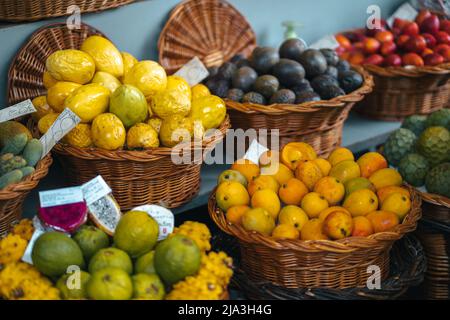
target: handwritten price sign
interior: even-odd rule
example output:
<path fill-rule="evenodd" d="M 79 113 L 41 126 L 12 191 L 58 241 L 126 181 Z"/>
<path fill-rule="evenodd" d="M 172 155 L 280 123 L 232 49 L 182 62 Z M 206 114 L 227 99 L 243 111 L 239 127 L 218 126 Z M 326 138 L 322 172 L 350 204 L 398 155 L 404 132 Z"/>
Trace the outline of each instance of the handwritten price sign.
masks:
<path fill-rule="evenodd" d="M 0 123 L 3 122 L 17 118 L 21 116 L 36 112 L 36 110 L 33 105 L 30 99 L 29 99 L 4 109 L 0 110 Z"/>

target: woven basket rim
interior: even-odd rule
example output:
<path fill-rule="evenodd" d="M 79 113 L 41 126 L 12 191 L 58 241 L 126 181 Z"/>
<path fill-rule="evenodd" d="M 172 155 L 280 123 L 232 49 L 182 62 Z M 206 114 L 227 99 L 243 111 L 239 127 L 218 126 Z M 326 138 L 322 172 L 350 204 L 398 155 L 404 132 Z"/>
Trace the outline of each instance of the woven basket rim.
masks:
<path fill-rule="evenodd" d="M 164 60 L 164 52 L 163 50 L 166 40 L 165 34 L 167 33 L 167 29 L 169 28 L 172 21 L 179 15 L 181 11 L 185 10 L 186 6 L 194 2 L 199 2 L 203 0 L 184 0 L 174 7 L 170 13 L 168 18 L 163 28 L 160 33 L 157 44 L 158 52 L 158 59 L 160 64 L 166 69 L 173 69 L 169 66 L 165 66 L 162 64 Z M 230 9 L 240 14 L 241 17 L 249 27 L 252 32 L 253 37 L 252 38 L 252 44 L 254 48 L 256 45 L 256 36 L 250 24 L 243 14 L 238 10 L 229 2 L 225 0 L 214 0 L 214 1 L 226 3 Z"/>
<path fill-rule="evenodd" d="M 444 206 L 442 207 L 450 208 L 450 198 L 441 195 L 425 192 L 422 191 L 416 188 L 414 188 L 416 191 L 421 197 L 423 201 L 439 206 Z"/>
<path fill-rule="evenodd" d="M 26 192 L 28 192 L 36 187 L 40 180 L 46 176 L 53 161 L 50 153 L 37 163 L 35 171 L 30 175 L 21 181 L 15 184 L 12 184 L 3 189 L 0 190 L 0 201 L 6 201 L 15 198 Z"/>
<path fill-rule="evenodd" d="M 306 102 L 299 104 L 279 104 L 265 105 L 250 103 L 241 103 L 226 99 L 225 100 L 228 108 L 230 109 L 249 114 L 256 113 L 261 113 L 269 115 L 275 115 L 288 114 L 293 112 L 296 113 L 305 113 L 316 112 L 323 108 L 332 108 L 345 107 L 349 103 L 353 103 L 361 101 L 364 97 L 366 95 L 373 91 L 374 81 L 372 75 L 360 66 L 353 66 L 351 67 L 364 76 L 364 81 L 362 86 L 356 90 L 348 94 L 336 97 L 330 100 L 325 100 Z"/>
<path fill-rule="evenodd" d="M 147 162 L 156 161 L 164 157 L 171 156 L 173 151 L 173 148 L 164 147 L 160 147 L 143 150 L 115 150 L 111 151 L 94 147 L 82 148 L 58 142 L 53 149 L 55 153 L 88 160 L 98 160 L 100 159 L 112 161 L 130 161 Z M 222 136 L 214 136 L 209 139 L 204 140 L 201 146 L 192 141 L 189 146 L 188 148 L 188 144 L 180 145 L 180 149 L 184 152 L 199 150 L 206 150 L 212 148 L 225 137 L 227 130 L 231 127 L 230 122 L 228 114 L 218 129 Z"/>
<path fill-rule="evenodd" d="M 49 23 L 51 24 L 46 24 L 40 27 L 36 30 L 25 40 L 23 44 L 16 53 L 11 62 L 8 69 L 8 79 L 6 89 L 6 95 L 8 100 L 8 104 L 11 104 L 11 98 L 10 94 L 11 90 L 11 86 L 13 82 L 13 73 L 17 64 L 18 59 L 32 42 L 36 40 L 34 39 L 43 32 L 45 32 L 48 30 L 57 28 L 61 29 L 62 28 L 67 28 L 66 23 Z M 106 38 L 109 39 L 105 34 L 98 29 L 88 24 L 81 22 L 81 26 L 91 30 L 94 33 L 101 35 Z M 75 32 L 79 31 L 82 29 L 76 29 L 71 31 Z"/>
<path fill-rule="evenodd" d="M 255 243 L 277 250 L 289 250 L 303 252 L 321 252 L 348 253 L 362 249 L 374 247 L 380 243 L 394 241 L 402 238 L 405 234 L 416 230 L 417 223 L 422 216 L 421 209 L 421 199 L 415 189 L 405 185 L 409 189 L 411 196 L 411 209 L 404 219 L 402 223 L 398 225 L 391 231 L 375 233 L 367 237 L 349 237 L 344 239 L 338 240 L 277 240 L 259 233 L 246 231 L 242 226 L 236 225 L 229 223 L 225 220 L 224 213 L 217 205 L 215 198 L 215 193 L 217 186 L 212 192 L 208 201 L 208 207 L 209 215 L 219 228 L 226 233 L 236 237 L 241 241 L 249 243 Z"/>

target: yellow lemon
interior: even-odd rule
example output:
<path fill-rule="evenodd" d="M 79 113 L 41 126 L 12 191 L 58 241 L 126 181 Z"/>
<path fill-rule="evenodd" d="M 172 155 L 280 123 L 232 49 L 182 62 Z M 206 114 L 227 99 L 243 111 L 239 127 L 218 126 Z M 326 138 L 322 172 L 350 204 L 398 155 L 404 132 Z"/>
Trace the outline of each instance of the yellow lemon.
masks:
<path fill-rule="evenodd" d="M 176 76 L 169 76 L 167 79 L 167 85 L 165 89 L 155 93 L 151 100 L 151 109 L 155 115 L 163 119 L 174 115 L 187 116 L 191 110 L 191 90 L 189 85 L 182 77 Z"/>
<path fill-rule="evenodd" d="M 305 211 L 309 218 L 317 218 L 321 212 L 328 208 L 329 206 L 328 202 L 327 201 L 323 196 L 316 192 L 310 192 L 303 197 L 301 204 L 301 208 Z"/>
<path fill-rule="evenodd" d="M 299 238 L 300 234 L 298 230 L 294 227 L 290 225 L 286 224 L 281 224 L 277 226 L 276 226 L 272 232 L 272 237 L 276 239 L 290 239 L 294 240 Z"/>
<path fill-rule="evenodd" d="M 95 63 L 92 57 L 88 54 L 82 51 L 73 49 L 67 49 L 65 50 L 60 50 L 56 51 L 49 56 L 46 61 L 46 68 L 51 77 L 58 81 L 65 81 L 74 82 L 80 84 L 86 84 L 91 80 L 95 72 Z"/>
<path fill-rule="evenodd" d="M 218 187 L 216 191 L 216 200 L 219 207 L 220 208 L 225 211 L 232 207 L 242 205 L 248 205 L 250 201 L 250 198 L 248 193 L 244 186 L 238 182 L 234 181 L 226 181 L 221 183 Z"/>
<path fill-rule="evenodd" d="M 64 137 L 63 141 L 69 144 L 70 145 L 83 148 L 91 146 L 93 144 L 92 139 L 91 132 L 91 128 L 90 124 L 80 123 L 73 129 Z"/>
<path fill-rule="evenodd" d="M 398 216 L 400 221 L 402 221 L 405 216 L 407 215 L 411 208 L 411 202 L 409 197 L 404 194 L 400 193 L 394 193 L 387 196 L 387 197 L 383 202 L 381 206 L 381 210 L 386 211 L 394 212 Z"/>
<path fill-rule="evenodd" d="M 275 227 L 275 221 L 273 217 L 266 210 L 262 208 L 256 208 L 248 210 L 244 213 L 241 219 L 242 225 L 247 231 L 255 231 L 267 236 L 271 235 L 272 232 Z"/>
<path fill-rule="evenodd" d="M 273 190 L 267 189 L 262 189 L 264 190 L 259 190 L 255 192 L 251 198 L 251 206 L 254 208 L 264 208 L 276 221 L 281 208 L 281 204 L 277 194 Z"/>
<path fill-rule="evenodd" d="M 96 70 L 101 71 L 107 72 L 118 78 L 122 76 L 124 70 L 122 56 L 119 51 L 112 42 L 105 38 L 97 35 L 94 35 L 89 37 L 84 40 L 81 46 L 81 50 L 87 53 L 92 57 L 95 62 Z"/>
<path fill-rule="evenodd" d="M 293 205 L 289 205 L 284 207 L 283 207 L 280 212 L 278 218 L 278 222 L 279 224 L 283 224 L 290 225 L 294 227 L 299 231 L 301 231 L 301 230 L 305 224 L 309 219 L 307 214 L 300 207 Z"/>
<path fill-rule="evenodd" d="M 146 98 L 152 98 L 156 94 L 162 91 L 166 88 L 167 82 L 167 76 L 165 70 L 156 62 L 148 60 L 144 60 L 137 63 L 126 73 L 123 79 L 123 84 L 130 84 L 136 87 L 144 94 Z"/>
<path fill-rule="evenodd" d="M 111 94 L 112 93 L 120 86 L 121 86 L 121 82 L 115 77 L 109 73 L 107 72 L 101 71 L 97 71 L 94 76 L 91 82 L 92 83 L 97 83 L 101 85 L 110 90 Z"/>
<path fill-rule="evenodd" d="M 122 147 L 125 143 L 126 137 L 126 132 L 125 128 L 122 123 L 118 117 L 111 113 L 105 113 L 97 116 L 92 123 L 91 130 L 92 138 L 95 146 L 108 150 L 115 150 Z"/>
<path fill-rule="evenodd" d="M 333 167 L 332 168 L 329 174 L 331 176 L 337 178 L 340 182 L 344 184 L 350 180 L 354 179 L 355 178 L 360 177 L 360 168 L 356 162 L 351 160 L 345 160 L 340 162 Z"/>
<path fill-rule="evenodd" d="M 107 111 L 109 104 L 110 91 L 106 88 L 101 85 L 96 83 L 86 85 L 82 86 L 73 91 L 65 101 L 65 105 L 80 117 L 81 121 L 85 123 L 91 122 L 95 117 Z"/>
<path fill-rule="evenodd" d="M 193 100 L 190 115 L 190 117 L 194 120 L 202 121 L 201 122 L 203 126 L 206 130 L 216 128 L 218 128 L 224 120 L 226 116 L 226 106 L 223 100 L 217 96 L 211 95 L 203 97 Z"/>
<path fill-rule="evenodd" d="M 392 168 L 385 168 L 377 171 L 372 174 L 369 178 L 370 182 L 374 185 L 377 190 L 389 186 L 400 186 L 402 183 L 402 178 L 398 171 Z"/>
<path fill-rule="evenodd" d="M 366 189 L 361 189 L 353 192 L 345 199 L 343 206 L 345 208 L 351 213 L 353 217 L 360 216 L 364 216 L 373 211 L 377 210 L 378 206 L 378 199 L 376 195 L 372 190 Z"/>
<path fill-rule="evenodd" d="M 45 134 L 60 114 L 61 113 L 49 113 L 42 117 L 38 122 L 38 129 L 41 134 Z"/>
<path fill-rule="evenodd" d="M 47 102 L 52 109 L 57 112 L 62 112 L 66 106 L 65 102 L 69 95 L 75 90 L 81 86 L 80 84 L 72 82 L 60 81 L 62 82 L 58 82 L 48 89 L 47 94 Z"/>
<path fill-rule="evenodd" d="M 149 148 L 158 147 L 159 145 L 158 133 L 149 125 L 144 123 L 139 123 L 129 128 L 127 135 L 127 147 L 130 149 L 145 148 Z"/>
<path fill-rule="evenodd" d="M 339 163 L 340 162 L 347 160 L 354 161 L 354 156 L 352 152 L 348 149 L 343 147 L 338 147 L 340 148 L 337 148 L 329 155 L 328 160 L 333 167 Z"/>
<path fill-rule="evenodd" d="M 196 84 L 198 85 L 194 85 L 191 89 L 192 93 L 192 100 L 211 95 L 210 91 L 209 91 L 208 87 L 202 84 Z"/>

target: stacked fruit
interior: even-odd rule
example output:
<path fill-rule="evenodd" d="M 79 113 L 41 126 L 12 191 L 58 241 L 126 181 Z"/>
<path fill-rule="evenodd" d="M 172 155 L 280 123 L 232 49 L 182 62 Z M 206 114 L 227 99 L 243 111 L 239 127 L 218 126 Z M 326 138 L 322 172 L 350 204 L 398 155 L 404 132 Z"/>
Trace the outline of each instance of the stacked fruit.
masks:
<path fill-rule="evenodd" d="M 344 60 L 340 60 L 336 53 L 330 49 L 315 50 L 307 48 L 302 40 L 295 38 L 284 41 L 278 50 L 270 47 L 258 47 L 254 49 L 250 58 L 246 59 L 241 55 L 237 55 L 228 62 L 219 67 L 210 68 L 210 77 L 204 82 L 212 92 L 220 97 L 229 99 L 238 102 L 245 102 L 264 105 L 279 104 L 299 104 L 310 101 L 328 100 L 351 92 L 359 88 L 364 80 L 360 74 L 350 69 L 349 64 Z"/>
<path fill-rule="evenodd" d="M 32 250 L 33 266 L 19 261 L 24 253 L 33 231 L 31 220 L 23 221 L 14 229 L 12 233 L 0 241 L 0 263 L 4 267 L 0 274 L 0 297 L 8 299 L 97 299 L 106 300 L 131 299 L 158 300 L 165 299 L 219 299 L 223 296 L 232 275 L 232 259 L 222 252 L 217 253 L 212 251 L 210 242 L 211 234 L 205 224 L 189 221 L 184 223 L 164 240 L 158 242 L 158 223 L 145 212 L 131 211 L 123 215 L 116 228 L 112 247 L 110 237 L 100 229 L 92 225 L 84 225 L 71 235 L 53 231 L 45 232 L 37 238 Z M 48 279 L 55 280 L 54 284 Z"/>
<path fill-rule="evenodd" d="M 226 219 L 233 224 L 239 225 L 248 231 L 254 231 L 278 239 L 318 240 L 323 239 L 339 240 L 347 237 L 368 236 L 374 233 L 388 231 L 400 224 L 411 209 L 411 197 L 409 191 L 402 187 L 402 177 L 396 170 L 388 167 L 388 163 L 382 155 L 376 152 L 366 153 L 356 161 L 351 151 L 342 147 L 334 150 L 327 159 L 319 158 L 311 146 L 302 142 L 293 142 L 283 147 L 280 154 L 275 151 L 268 151 L 260 157 L 258 165 L 242 158 L 232 165 L 231 170 L 226 170 L 220 175 L 216 192 L 217 205 L 225 212 Z"/>
<path fill-rule="evenodd" d="M 0 190 L 12 184 L 17 183 L 34 172 L 36 165 L 41 158 L 43 150 L 42 144 L 36 139 L 32 139 L 32 136 L 28 129 L 19 122 L 11 121 L 0 123 Z"/>
<path fill-rule="evenodd" d="M 402 124 L 402 127 L 391 134 L 384 146 L 384 153 L 391 164 L 397 166 L 405 181 L 414 186 L 419 187 L 425 185 L 428 192 L 438 194 L 450 198 L 450 109 L 442 109 L 427 116 L 419 115 L 414 115 L 406 118 Z"/>
<path fill-rule="evenodd" d="M 380 27 L 373 29 L 364 29 L 338 34 L 336 38 L 340 45 L 337 50 L 341 58 L 348 60 L 351 64 L 366 64 L 397 67 L 402 66 L 433 66 L 441 64 L 445 62 L 450 62 L 450 21 L 446 19 L 441 18 L 427 10 L 421 10 L 414 21 L 405 20 L 398 18 L 394 19 L 392 29 L 389 28 L 384 20 L 378 21 Z"/>
<path fill-rule="evenodd" d="M 121 52 L 108 40 L 100 36 L 91 36 L 82 43 L 80 50 L 69 49 L 56 51 L 47 58 L 43 81 L 44 85 L 47 89 L 47 95 L 34 98 L 33 103 L 38 111 L 34 116 L 38 121 L 38 128 L 42 134 L 46 132 L 61 112 L 67 107 L 81 118 L 81 123 L 64 138 L 64 142 L 77 147 L 96 147 L 109 150 L 115 150 L 120 148 L 141 149 L 157 147 L 161 144 L 167 147 L 172 147 L 180 142 L 190 141 L 195 136 L 201 139 L 205 130 L 216 128 L 223 122 L 226 114 L 225 104 L 219 97 L 211 95 L 205 86 L 199 85 L 191 88 L 183 78 L 176 76 L 167 76 L 165 71 L 157 62 L 146 60 L 138 61 L 129 53 Z"/>

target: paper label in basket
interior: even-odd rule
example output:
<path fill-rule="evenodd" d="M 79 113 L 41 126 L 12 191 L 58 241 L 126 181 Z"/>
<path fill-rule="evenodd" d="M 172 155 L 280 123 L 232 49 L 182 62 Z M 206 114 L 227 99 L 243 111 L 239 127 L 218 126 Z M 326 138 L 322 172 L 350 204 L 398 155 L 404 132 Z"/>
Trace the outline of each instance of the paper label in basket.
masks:
<path fill-rule="evenodd" d="M 143 211 L 149 214 L 153 218 L 155 219 L 159 226 L 159 230 L 158 241 L 165 239 L 168 235 L 172 233 L 174 228 L 174 216 L 172 212 L 166 208 L 156 205 L 143 205 L 133 209 L 133 211 Z"/>
<path fill-rule="evenodd" d="M 243 158 L 251 161 L 254 163 L 259 163 L 259 159 L 261 155 L 265 152 L 269 150 L 268 148 L 260 144 L 257 140 L 258 139 L 254 139 L 251 143 L 246 153 Z"/>
<path fill-rule="evenodd" d="M 82 185 L 81 188 L 87 205 L 89 205 L 111 193 L 112 191 L 111 189 L 101 176 L 100 175 L 95 178 Z"/>
<path fill-rule="evenodd" d="M 394 13 L 394 14 L 389 17 L 387 21 L 387 23 L 392 29 L 395 18 L 399 18 L 400 19 L 413 21 L 416 17 L 418 13 L 416 9 L 415 9 L 410 3 L 406 2 L 398 8 Z"/>
<path fill-rule="evenodd" d="M 77 186 L 78 187 L 71 187 L 52 190 L 44 191 L 39 192 L 40 206 L 43 208 L 57 206 L 74 203 L 84 202 L 84 198 L 83 193 L 81 187 Z"/>
<path fill-rule="evenodd" d="M 26 100 L 9 107 L 0 110 L 0 123 L 3 122 L 17 118 L 21 116 L 36 112 L 36 110 L 33 105 L 30 99 Z"/>
<path fill-rule="evenodd" d="M 42 159 L 46 156 L 58 141 L 60 140 L 76 126 L 81 120 L 76 114 L 66 107 L 64 110 L 58 117 L 46 133 L 42 136 L 40 140 L 43 146 L 43 150 Z"/>
<path fill-rule="evenodd" d="M 314 49 L 334 49 L 338 47 L 339 45 L 334 35 L 328 35 L 324 37 L 315 42 L 309 46 L 309 48 Z"/>
<path fill-rule="evenodd" d="M 194 57 L 175 73 L 176 76 L 179 76 L 185 79 L 191 87 L 199 83 L 205 79 L 209 74 L 208 70 L 198 57 Z"/>

